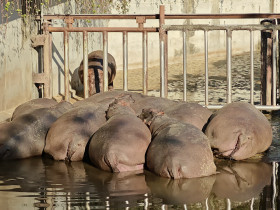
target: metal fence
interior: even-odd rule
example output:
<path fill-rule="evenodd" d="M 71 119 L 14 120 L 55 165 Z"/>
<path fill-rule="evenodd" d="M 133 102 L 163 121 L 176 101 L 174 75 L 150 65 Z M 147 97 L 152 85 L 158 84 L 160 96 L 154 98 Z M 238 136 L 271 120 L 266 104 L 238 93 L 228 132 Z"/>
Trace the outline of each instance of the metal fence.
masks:
<path fill-rule="evenodd" d="M 43 23 L 43 30 L 45 39 L 48 40 L 44 45 L 44 63 L 50 61 L 51 55 L 47 52 L 51 53 L 51 33 L 58 32 L 63 32 L 64 36 L 64 62 L 65 84 L 65 99 L 70 100 L 69 81 L 69 33 L 74 32 L 79 32 L 83 33 L 84 91 L 84 97 L 88 98 L 88 32 L 99 32 L 103 33 L 103 51 L 104 55 L 103 68 L 104 73 L 103 83 L 104 91 L 108 91 L 108 64 L 107 60 L 108 46 L 108 33 L 113 32 L 122 32 L 123 36 L 123 90 L 128 91 L 128 49 L 127 51 L 128 44 L 127 39 L 128 33 L 138 32 L 142 34 L 142 58 L 143 80 L 143 94 L 147 94 L 148 79 L 147 75 L 148 69 L 148 33 L 159 33 L 160 63 L 160 97 L 167 97 L 168 91 L 167 77 L 168 73 L 168 31 L 182 31 L 183 35 L 183 41 L 182 45 L 183 51 L 183 100 L 187 101 L 187 59 L 186 61 L 187 47 L 186 38 L 189 31 L 204 31 L 205 83 L 205 104 L 208 108 L 217 109 L 222 107 L 222 105 L 209 105 L 209 91 L 208 86 L 209 82 L 208 65 L 208 32 L 213 30 L 226 31 L 226 37 L 227 83 L 227 104 L 232 102 L 232 74 L 231 70 L 232 48 L 232 32 L 235 31 L 245 30 L 250 32 L 250 102 L 254 105 L 254 62 L 253 55 L 254 47 L 253 45 L 254 31 L 271 30 L 273 35 L 273 45 L 272 49 L 273 53 L 272 92 L 272 103 L 269 105 L 257 105 L 257 109 L 275 110 L 280 108 L 276 103 L 277 93 L 277 74 L 276 70 L 277 62 L 277 31 L 280 30 L 280 25 L 264 25 L 260 24 L 250 25 L 165 25 L 165 19 L 250 19 L 269 18 L 280 19 L 280 14 L 181 14 L 177 15 L 173 14 L 165 14 L 164 10 L 164 6 L 160 6 L 159 14 L 147 15 L 45 15 L 40 18 Z M 74 20 L 80 20 L 83 19 L 135 19 L 139 27 L 73 27 Z M 50 77 L 51 73 L 51 65 L 44 64 L 44 75 L 34 75 L 34 83 L 39 81 L 45 84 L 44 97 L 52 97 L 51 93 L 52 81 Z M 148 19 L 159 19 L 159 27 L 145 27 L 144 24 Z M 57 19 L 62 19 L 67 25 L 63 27 L 56 27 L 52 26 L 51 21 Z"/>

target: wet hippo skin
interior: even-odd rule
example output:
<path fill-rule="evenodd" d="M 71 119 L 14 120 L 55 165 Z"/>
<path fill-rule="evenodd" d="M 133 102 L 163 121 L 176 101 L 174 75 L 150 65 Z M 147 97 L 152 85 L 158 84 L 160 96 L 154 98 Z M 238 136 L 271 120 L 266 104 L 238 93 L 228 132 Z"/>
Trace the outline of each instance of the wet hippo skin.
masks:
<path fill-rule="evenodd" d="M 90 140 L 89 147 L 89 157 L 92 164 L 101 169 L 108 171 L 115 172 L 130 171 L 142 169 L 145 161 L 145 154 L 151 139 L 151 133 L 147 127 L 136 115 L 133 109 L 131 109 L 130 104 L 134 102 L 130 95 L 125 95 L 117 100 L 110 105 L 106 115 L 108 120 L 101 128 L 96 131 Z"/>
<path fill-rule="evenodd" d="M 74 108 L 64 114 L 53 123 L 47 135 L 46 140 L 46 144 L 44 150 L 44 152 L 52 157 L 53 159 L 58 160 L 79 161 L 83 160 L 86 146 L 90 138 L 106 121 L 105 115 L 106 107 L 103 106 L 97 103 L 93 104 L 88 104 Z"/>
<path fill-rule="evenodd" d="M 212 175 L 216 173 L 216 167 L 214 163 L 213 156 L 207 137 L 203 133 L 203 132 L 196 127 L 190 124 L 182 123 L 177 120 L 164 115 L 163 113 L 152 109 L 144 109 L 139 117 L 149 126 L 152 136 L 152 141 L 147 151 L 146 158 L 146 164 L 148 169 L 158 175 L 164 177 L 176 179 L 183 178 L 192 178 Z"/>
<path fill-rule="evenodd" d="M 43 150 L 45 145 L 45 141 L 46 135 L 50 127 L 55 120 L 68 110 L 72 108 L 72 104 L 65 102 L 61 102 L 56 105 L 49 108 L 44 108 L 36 109 L 31 112 L 27 114 L 22 115 L 14 119 L 13 121 L 0 124 L 0 159 L 18 159 L 42 155 Z"/>
<path fill-rule="evenodd" d="M 12 120 L 20 116 L 31 112 L 36 109 L 43 108 L 48 108 L 53 106 L 57 104 L 58 102 L 54 101 L 56 100 L 45 98 L 37 98 L 39 99 L 34 99 L 26 102 L 20 105 L 14 110 L 11 120 Z"/>
<path fill-rule="evenodd" d="M 211 146 L 216 152 L 217 155 L 237 160 L 245 159 L 251 157 L 256 154 L 265 151 L 271 145 L 272 141 L 272 129 L 270 124 L 266 117 L 258 110 L 252 105 L 248 103 L 242 102 L 238 102 L 234 103 L 228 104 L 221 109 L 216 112 L 211 116 L 210 121 L 206 128 L 205 134 L 208 136 Z"/>

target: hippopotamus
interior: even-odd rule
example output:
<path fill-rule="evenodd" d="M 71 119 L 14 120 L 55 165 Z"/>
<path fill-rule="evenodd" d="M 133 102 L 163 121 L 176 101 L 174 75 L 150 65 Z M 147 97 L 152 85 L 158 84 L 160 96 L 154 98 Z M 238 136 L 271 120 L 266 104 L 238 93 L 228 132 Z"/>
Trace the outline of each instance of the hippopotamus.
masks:
<path fill-rule="evenodd" d="M 176 104 L 165 109 L 164 112 L 167 116 L 174 118 L 180 121 L 180 122 L 192 124 L 201 130 L 203 130 L 209 118 L 212 114 L 212 112 L 206 108 L 199 104 L 195 103 L 179 102 L 181 103 Z"/>
<path fill-rule="evenodd" d="M 191 124 L 183 123 L 175 119 L 171 118 L 156 110 L 150 109 L 144 109 L 139 117 L 148 125 L 152 135 L 152 141 L 147 151 L 146 158 L 146 164 L 148 169 L 158 175 L 164 177 L 176 179 L 185 178 L 192 178 L 212 175 L 216 173 L 216 169 L 212 152 L 207 138 L 201 130 Z"/>
<path fill-rule="evenodd" d="M 267 163 L 261 162 L 256 162 L 234 161 L 227 161 L 224 163 L 217 163 L 217 171 L 216 180 L 213 186 L 212 192 L 219 198 L 227 198 L 233 201 L 243 202 L 248 200 L 259 196 L 265 186 L 271 184 L 272 170 L 272 165 Z"/>
<path fill-rule="evenodd" d="M 216 175 L 209 176 L 189 179 L 165 179 L 167 178 L 157 176 L 149 171 L 145 171 L 146 182 L 153 195 L 158 198 L 161 199 L 163 204 L 178 205 L 187 204 L 191 204 L 199 202 L 203 202 L 210 196 L 213 185 L 216 179 Z"/>
<path fill-rule="evenodd" d="M 130 95 L 125 95 L 117 99 L 110 105 L 106 113 L 106 116 L 108 120 L 103 126 L 94 133 L 90 140 L 89 147 L 89 158 L 92 164 L 103 170 L 114 172 L 118 172 L 138 170 L 142 169 L 145 161 L 145 154 L 151 140 L 151 133 L 147 127 L 136 115 L 133 109 L 131 109 L 130 105 L 133 101 Z"/>
<path fill-rule="evenodd" d="M 107 108 L 106 107 L 96 103 L 86 104 L 82 106 L 76 107 L 67 112 L 57 119 L 52 125 L 47 135 L 46 140 L 46 144 L 44 150 L 45 153 L 49 155 L 56 160 L 60 160 L 79 161 L 83 160 L 86 146 L 90 138 L 106 121 L 105 112 Z"/>
<path fill-rule="evenodd" d="M 88 56 L 88 68 L 89 88 L 89 95 L 92 95 L 101 92 L 103 92 L 103 51 L 99 50 L 91 52 Z M 107 54 L 108 64 L 108 88 L 109 90 L 113 89 L 113 81 L 115 77 L 116 73 L 116 63 L 114 57 L 109 53 Z M 83 84 L 84 84 L 83 71 L 83 61 L 82 61 L 79 67 L 78 71 L 79 77 L 82 83 Z"/>
<path fill-rule="evenodd" d="M 44 98 L 37 98 L 39 99 L 34 99 L 26 102 L 20 105 L 15 109 L 11 118 L 11 121 L 19 116 L 29 113 L 36 109 L 43 108 L 48 108 L 56 105 L 58 102 L 52 99 Z"/>
<path fill-rule="evenodd" d="M 42 155 L 43 149 L 44 148 L 46 135 L 53 122 L 65 112 L 72 108 L 72 104 L 67 102 L 63 101 L 54 106 L 48 108 L 44 108 L 36 109 L 31 112 L 17 117 L 9 122 L 5 122 L 0 124 L 0 159 L 18 159 Z"/>
<path fill-rule="evenodd" d="M 82 103 L 102 103 L 105 101 L 110 101 L 110 99 L 113 103 L 114 99 L 123 95 L 130 95 L 134 101 L 130 106 L 135 111 L 137 115 L 141 114 L 143 108 L 153 108 L 157 109 L 164 110 L 170 107 L 178 104 L 179 102 L 171 100 L 164 98 L 157 97 L 144 95 L 140 93 L 125 91 L 114 90 L 112 91 L 108 91 L 103 93 L 99 93 L 91 96 L 88 98 L 83 100 L 83 102 L 78 101 L 74 103 L 74 106 L 78 106 Z"/>
<path fill-rule="evenodd" d="M 219 157 L 224 157 L 232 159 L 239 160 L 249 158 L 268 149 L 272 142 L 272 128 L 269 122 L 265 116 L 251 104 L 244 102 L 234 102 L 226 105 L 211 116 L 205 132 L 215 153 Z"/>

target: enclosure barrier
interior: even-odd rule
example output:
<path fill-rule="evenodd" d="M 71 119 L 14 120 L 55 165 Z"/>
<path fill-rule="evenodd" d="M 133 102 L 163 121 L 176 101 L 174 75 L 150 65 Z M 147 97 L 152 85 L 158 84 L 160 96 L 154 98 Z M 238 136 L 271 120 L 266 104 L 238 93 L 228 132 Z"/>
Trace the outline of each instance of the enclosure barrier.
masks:
<path fill-rule="evenodd" d="M 135 32 L 142 33 L 142 58 L 143 80 L 143 94 L 148 94 L 148 33 L 159 33 L 160 63 L 160 97 L 167 97 L 168 93 L 168 31 L 182 31 L 183 35 L 183 100 L 187 101 L 187 43 L 186 38 L 189 31 L 197 31 L 199 30 L 204 32 L 205 63 L 205 106 L 212 109 L 219 109 L 223 105 L 209 105 L 209 89 L 208 85 L 209 81 L 208 66 L 208 32 L 214 30 L 221 30 L 226 32 L 227 86 L 227 103 L 232 103 L 232 79 L 231 70 L 232 48 L 232 31 L 246 30 L 250 32 L 250 102 L 254 105 L 254 68 L 253 53 L 254 49 L 253 42 L 253 35 L 254 31 L 273 30 L 273 44 L 272 49 L 273 53 L 272 72 L 272 101 L 271 105 L 257 105 L 257 109 L 273 110 L 280 109 L 276 102 L 277 91 L 276 90 L 277 37 L 277 31 L 280 32 L 280 25 L 263 25 L 259 24 L 251 25 L 165 25 L 165 19 L 241 19 L 280 18 L 280 14 L 224 14 L 165 14 L 164 6 L 161 4 L 159 14 L 145 15 L 45 15 L 39 19 L 44 21 L 44 25 L 43 29 L 44 35 L 49 36 L 51 41 L 51 34 L 55 32 L 63 32 L 64 36 L 64 62 L 65 84 L 65 99 L 70 100 L 69 81 L 69 33 L 74 32 L 81 32 L 83 35 L 83 41 L 84 83 L 84 97 L 88 98 L 88 67 L 87 63 L 88 57 L 88 33 L 95 32 L 101 32 L 103 35 L 103 85 L 104 91 L 108 91 L 108 60 L 107 56 L 108 50 L 108 33 L 113 32 L 121 32 L 123 35 L 123 90 L 128 90 L 128 40 L 127 42 L 128 33 Z M 135 19 L 139 27 L 73 27 L 74 20 L 89 20 L 92 19 Z M 144 27 L 144 23 L 150 19 L 159 19 L 159 27 Z M 62 19 L 67 25 L 63 27 L 55 27 L 51 25 L 51 21 L 57 19 Z M 51 44 L 48 44 L 49 48 L 44 55 L 44 63 L 51 59 Z M 51 66 L 47 66 L 44 72 L 49 78 L 51 74 Z M 51 79 L 45 79 L 43 82 L 46 87 L 51 86 Z M 52 91 L 48 90 L 44 92 L 44 97 L 52 97 Z"/>

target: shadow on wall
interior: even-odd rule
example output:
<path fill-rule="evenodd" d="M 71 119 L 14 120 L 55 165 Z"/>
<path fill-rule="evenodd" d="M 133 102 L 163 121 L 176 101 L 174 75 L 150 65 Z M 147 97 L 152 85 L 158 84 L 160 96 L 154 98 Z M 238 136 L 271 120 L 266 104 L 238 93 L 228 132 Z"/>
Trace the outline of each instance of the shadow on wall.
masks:
<path fill-rule="evenodd" d="M 54 73 L 57 74 L 58 81 L 57 79 L 57 84 L 53 84 L 53 86 L 57 86 L 58 88 L 58 94 L 64 94 L 61 89 L 61 85 L 64 84 L 64 79 L 61 75 L 65 76 L 64 69 L 64 65 L 63 67 L 64 61 L 64 56 L 61 55 L 54 43 L 52 43 L 52 59 L 56 66 L 57 70 L 58 71 Z M 78 73 L 79 65 L 73 72 L 73 74 L 71 70 L 69 71 L 70 81 L 71 88 L 75 90 L 77 95 L 83 95 L 83 85 L 80 80 L 79 77 Z"/>

